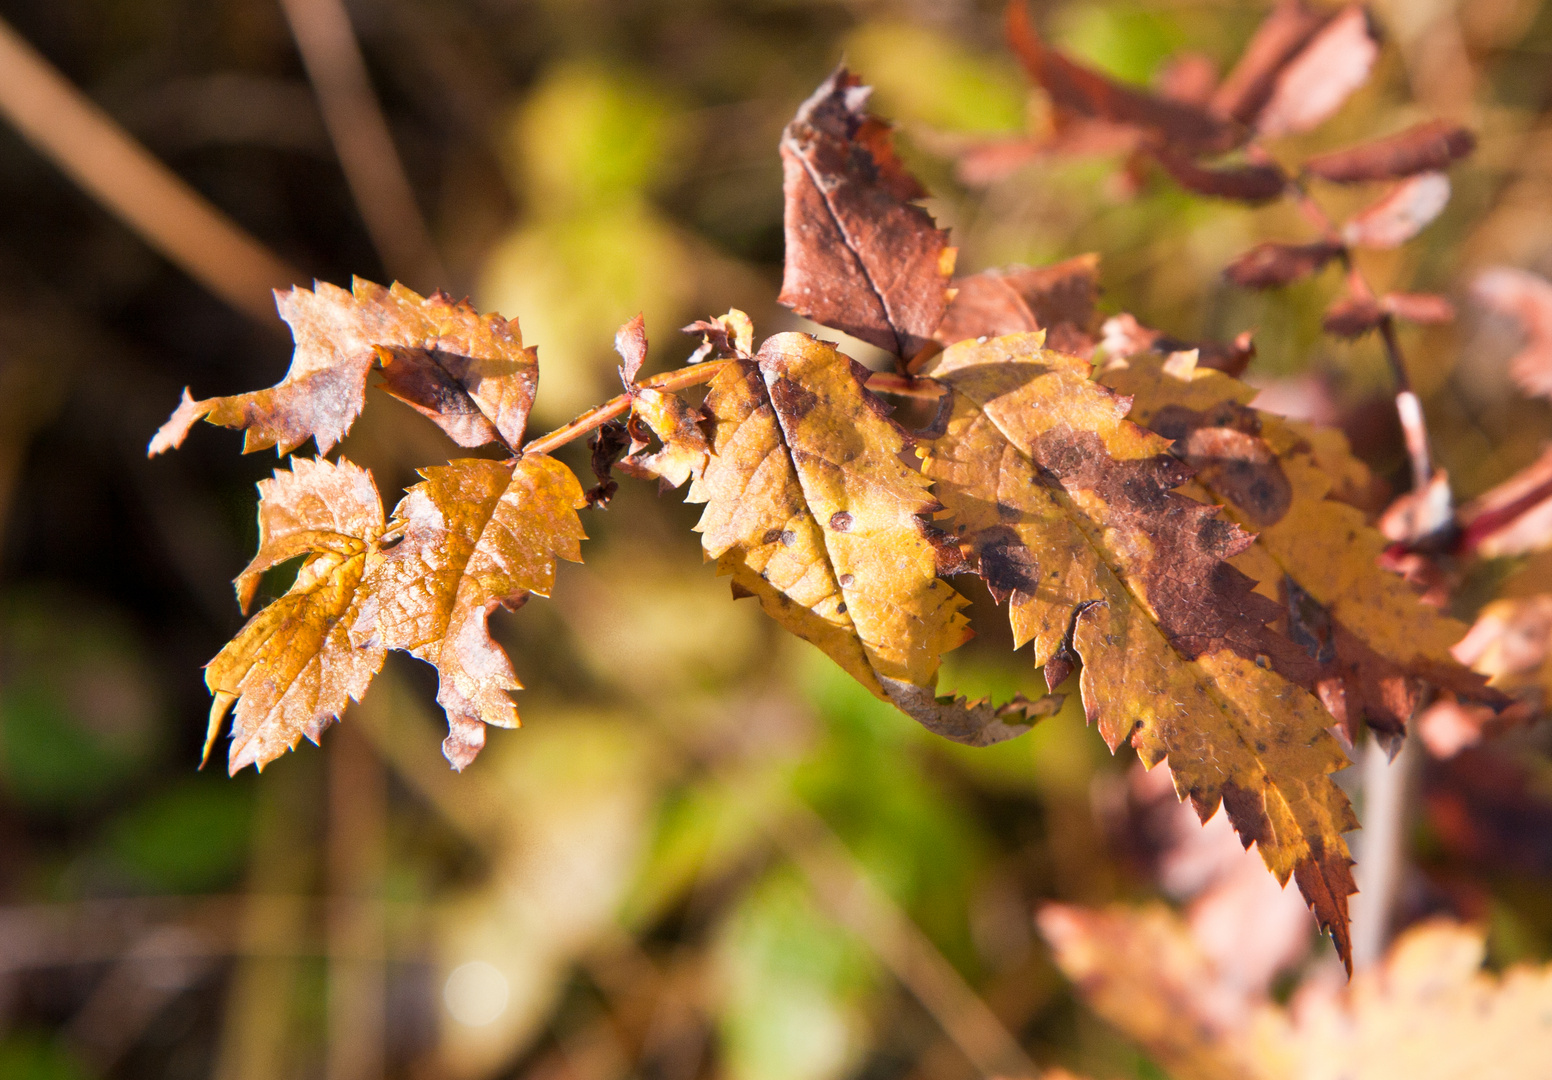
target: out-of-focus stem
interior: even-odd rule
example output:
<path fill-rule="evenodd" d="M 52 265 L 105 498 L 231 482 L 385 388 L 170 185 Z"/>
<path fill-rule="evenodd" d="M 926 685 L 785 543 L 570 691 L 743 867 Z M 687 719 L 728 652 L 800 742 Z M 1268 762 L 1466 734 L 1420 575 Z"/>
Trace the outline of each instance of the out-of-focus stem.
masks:
<path fill-rule="evenodd" d="M 351 191 L 373 243 L 390 274 L 424 292 L 449 284 L 372 86 L 361 51 L 342 0 L 280 0 L 318 100 L 325 124 Z"/>
<path fill-rule="evenodd" d="M 0 19 L 0 111 L 35 148 L 158 251 L 228 303 L 266 325 L 279 329 L 272 292 L 306 279 L 289 266 L 161 163 L 64 77 L 6 23 Z"/>
<path fill-rule="evenodd" d="M 1362 831 L 1357 862 L 1359 893 L 1354 900 L 1353 927 L 1353 960 L 1355 972 L 1374 966 L 1383 956 L 1390 934 L 1397 894 L 1405 866 L 1404 854 L 1409 782 L 1418 754 L 1412 738 L 1405 739 L 1393 760 L 1382 745 L 1371 736 L 1363 755 Z"/>

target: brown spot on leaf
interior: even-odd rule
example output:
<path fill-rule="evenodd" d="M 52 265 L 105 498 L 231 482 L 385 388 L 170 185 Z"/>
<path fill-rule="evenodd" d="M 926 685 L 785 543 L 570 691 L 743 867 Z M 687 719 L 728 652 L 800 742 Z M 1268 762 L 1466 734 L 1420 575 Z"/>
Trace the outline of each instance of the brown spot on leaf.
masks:
<path fill-rule="evenodd" d="M 828 526 L 831 530 L 842 533 L 849 531 L 853 523 L 853 515 L 847 511 L 837 511 L 828 518 Z"/>

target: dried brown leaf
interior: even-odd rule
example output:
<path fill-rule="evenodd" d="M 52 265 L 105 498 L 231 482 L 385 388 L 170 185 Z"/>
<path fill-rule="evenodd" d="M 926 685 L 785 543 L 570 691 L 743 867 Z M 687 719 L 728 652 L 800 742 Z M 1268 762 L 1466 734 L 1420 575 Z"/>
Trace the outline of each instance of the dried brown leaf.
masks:
<path fill-rule="evenodd" d="M 1257 29 L 1238 61 L 1214 92 L 1208 104 L 1209 110 L 1215 116 L 1247 125 L 1253 122 L 1272 94 L 1280 71 L 1330 19 L 1329 15 L 1313 10 L 1301 0 L 1281 0 Z"/>
<path fill-rule="evenodd" d="M 1352 4 L 1324 25 L 1276 74 L 1270 96 L 1255 117 L 1254 125 L 1259 134 L 1270 137 L 1295 134 L 1312 130 L 1336 112 L 1352 93 L 1366 82 L 1379 52 L 1379 42 L 1366 9 Z"/>
<path fill-rule="evenodd" d="M 1098 255 L 1088 254 L 1045 267 L 991 270 L 954 281 L 956 292 L 934 336 L 945 345 L 969 338 L 1002 336 L 1011 333 L 1046 330 L 1048 347 L 1079 355 L 1089 355 L 1094 347 L 1092 333 L 1098 292 Z"/>
<path fill-rule="evenodd" d="M 315 742 L 352 699 L 359 699 L 383 662 L 382 646 L 354 648 L 347 633 L 369 590 L 362 586 L 363 576 L 380 558 L 376 547 L 384 525 L 381 500 L 369 473 L 346 461 L 294 459 L 291 471 L 276 470 L 273 479 L 260 482 L 260 549 L 236 582 L 246 611 L 264 571 L 298 555 L 307 556 L 289 592 L 260 611 L 206 667 L 206 682 L 214 696 L 204 754 L 209 757 L 226 712 L 236 704 L 228 762 L 232 774 L 251 764 L 261 768 L 294 746 L 304 734 Z"/>
<path fill-rule="evenodd" d="M 464 459 L 421 471 L 424 481 L 411 488 L 394 512 L 394 528 L 404 536 L 372 569 L 362 588 L 367 596 L 351 628 L 351 638 L 362 647 L 403 649 L 437 667 L 440 678 L 438 701 L 446 710 L 450 730 L 443 752 L 456 769 L 468 766 L 485 742 L 485 725 L 517 727 L 519 717 L 507 692 L 521 688 L 505 652 L 488 636 L 487 617 L 498 605 L 513 610 L 532 595 L 548 596 L 553 586 L 557 558 L 580 561 L 579 540 L 586 538 L 575 511 L 586 504 L 580 484 L 565 466 L 547 456 L 531 454 L 511 461 Z"/>
<path fill-rule="evenodd" d="M 1247 288 L 1261 289 L 1286 285 L 1315 273 L 1343 254 L 1344 248 L 1338 244 L 1320 241 L 1302 245 L 1268 242 L 1260 244 L 1231 262 L 1224 270 L 1225 277 L 1234 284 Z"/>
<path fill-rule="evenodd" d="M 1044 88 L 1056 106 L 1092 118 L 1142 129 L 1184 153 L 1222 152 L 1239 142 L 1242 134 L 1237 124 L 1226 123 L 1198 107 L 1147 93 L 1084 67 L 1045 45 L 1030 23 L 1024 0 L 1011 0 L 1006 10 L 1006 31 L 1010 43 L 1032 80 Z"/>
<path fill-rule="evenodd" d="M 634 423 L 645 425 L 661 444 L 659 451 L 647 453 L 648 441 L 633 434 L 628 456 L 619 462 L 620 471 L 639 479 L 658 478 L 660 491 L 678 487 L 702 473 L 709 458 L 710 446 L 699 424 L 703 417 L 676 394 L 646 388 L 637 390 L 632 397 L 632 417 Z"/>
<path fill-rule="evenodd" d="M 1379 305 L 1385 311 L 1402 320 L 1418 324 L 1443 324 L 1453 321 L 1456 313 L 1453 305 L 1445 297 L 1427 293 L 1387 293 L 1379 298 Z"/>
<path fill-rule="evenodd" d="M 312 436 L 323 453 L 340 441 L 363 407 L 367 375 L 375 363 L 383 362 L 386 389 L 440 424 L 461 445 L 478 445 L 499 437 L 511 447 L 519 446 L 537 383 L 535 350 L 523 347 L 517 325 L 497 315 L 481 316 L 466 302 L 456 302 L 439 293 L 425 299 L 399 284 L 388 288 L 357 278 L 351 292 L 320 282 L 313 291 L 298 287 L 275 295 L 281 316 L 291 327 L 297 346 L 287 375 L 276 387 L 251 393 L 194 401 L 188 394 L 151 442 L 147 453 L 154 455 L 179 446 L 197 419 L 246 430 L 245 453 L 272 446 L 285 455 Z"/>
<path fill-rule="evenodd" d="M 1342 230 L 1343 240 L 1350 246 L 1382 249 L 1398 247 L 1416 235 L 1442 212 L 1449 200 L 1451 189 L 1448 177 L 1442 173 L 1430 172 L 1416 175 L 1400 183 L 1384 197 L 1345 223 Z"/>
<path fill-rule="evenodd" d="M 1357 297 L 1345 295 L 1333 302 L 1324 314 L 1322 324 L 1324 330 L 1332 335 L 1346 339 L 1355 339 L 1380 326 L 1387 314 L 1377 301 L 1369 297 Z"/>
<path fill-rule="evenodd" d="M 1552 447 L 1547 447 L 1534 463 L 1459 509 L 1456 519 L 1462 533 L 1459 548 L 1487 558 L 1521 555 L 1552 548 Z"/>
<path fill-rule="evenodd" d="M 1476 146 L 1475 136 L 1467 129 L 1448 121 L 1433 119 L 1392 135 L 1353 147 L 1316 156 L 1305 161 L 1302 167 L 1304 173 L 1337 183 L 1353 183 L 1376 180 L 1403 179 L 1422 172 L 1441 171 L 1470 153 Z"/>
<path fill-rule="evenodd" d="M 748 315 L 739 309 L 731 309 L 727 314 L 711 320 L 700 320 L 682 328 L 682 333 L 702 335 L 702 343 L 688 359 L 688 363 L 693 364 L 710 359 L 749 358 L 753 352 L 754 326 Z"/>
<path fill-rule="evenodd" d="M 1277 165 L 1252 163 L 1213 167 L 1199 165 L 1189 157 L 1162 146 L 1154 152 L 1154 157 L 1167 174 L 1185 189 L 1200 195 L 1232 199 L 1254 204 L 1275 199 L 1283 195 L 1288 178 Z"/>
<path fill-rule="evenodd" d="M 621 381 L 628 387 L 634 383 L 647 355 L 648 341 L 644 325 L 644 316 L 639 313 L 617 330 L 614 345 L 623 362 L 620 368 Z"/>
<path fill-rule="evenodd" d="M 862 339 L 907 360 L 929 343 L 946 307 L 955 251 L 926 211 L 913 203 L 927 194 L 894 155 L 889 127 L 865 110 L 871 90 L 841 66 L 803 104 L 783 132 L 780 148 L 784 171 L 786 259 L 779 301 L 799 314 Z"/>

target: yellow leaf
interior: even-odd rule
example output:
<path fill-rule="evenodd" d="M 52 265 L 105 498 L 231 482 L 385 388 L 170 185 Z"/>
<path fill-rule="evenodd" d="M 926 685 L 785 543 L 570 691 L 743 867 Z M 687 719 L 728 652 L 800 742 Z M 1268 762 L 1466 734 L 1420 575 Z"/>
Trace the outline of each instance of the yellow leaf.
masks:
<path fill-rule="evenodd" d="M 368 596 L 353 626 L 352 637 L 363 644 L 405 650 L 437 667 L 440 678 L 438 701 L 446 710 L 450 731 L 443 751 L 457 769 L 468 765 L 484 744 L 486 724 L 516 728 L 519 716 L 507 692 L 522 688 L 504 651 L 488 636 L 487 617 L 498 605 L 514 610 L 532 594 L 548 597 L 553 587 L 557 557 L 580 562 L 580 540 L 586 538 L 575 511 L 586 504 L 579 482 L 565 466 L 542 454 L 506 461 L 462 459 L 421 471 L 424 481 L 411 488 L 394 512 L 393 531 L 403 531 L 403 540 L 383 554 L 363 587 Z"/>
<path fill-rule="evenodd" d="M 298 287 L 275 295 L 281 317 L 290 324 L 296 345 L 291 367 L 279 385 L 255 392 L 195 401 L 185 389 L 181 404 L 152 440 L 148 452 L 151 456 L 179 446 L 196 420 L 246 430 L 245 453 L 276 445 L 279 454 L 289 453 L 312 436 L 323 453 L 343 438 L 364 406 L 366 379 L 375 362 L 382 364 L 387 389 L 441 425 L 460 445 L 475 446 L 499 438 L 512 448 L 520 445 L 537 384 L 536 350 L 523 347 L 517 324 L 497 315 L 481 316 L 466 302 L 454 302 L 440 292 L 426 299 L 399 284 L 386 288 L 357 277 L 352 292 L 321 282 L 314 291 Z"/>
<path fill-rule="evenodd" d="M 1308 654 L 1267 626 L 1283 614 L 1281 605 L 1255 592 L 1255 582 L 1226 562 L 1248 548 L 1252 538 L 1212 508 L 1176 492 L 1190 472 L 1166 452 L 1169 442 L 1126 420 L 1128 402 L 1090 380 L 1087 362 L 1043 349 L 1039 333 L 950 346 L 925 372 L 949 386 L 952 396 L 945 434 L 926 448 L 924 468 L 995 595 L 1008 599 L 1016 645 L 1032 642 L 1036 665 L 1046 665 L 1048 682 L 1066 675 L 1075 655 L 1084 662 L 1080 685 L 1086 712 L 1113 749 L 1128 738 L 1149 767 L 1168 757 L 1178 791 L 1206 821 L 1222 801 L 1243 842 L 1255 843 L 1280 883 L 1292 875 L 1345 956 L 1348 948 L 1346 898 L 1355 890 L 1343 833 L 1357 826 L 1346 797 L 1327 775 L 1348 764 L 1319 702 L 1298 684 L 1311 676 Z"/>
<path fill-rule="evenodd" d="M 628 475 L 641 479 L 658 478 L 661 490 L 679 487 L 692 477 L 701 475 L 709 456 L 710 447 L 699 425 L 700 415 L 678 395 L 649 388 L 635 388 L 631 394 L 632 436 L 630 455 L 619 462 L 620 469 Z M 648 443 L 637 435 L 637 424 L 644 424 L 662 443 L 661 449 L 651 454 L 644 453 Z"/>
<path fill-rule="evenodd" d="M 792 632 L 815 644 L 881 699 L 903 701 L 933 687 L 941 653 L 967 640 L 962 597 L 937 577 L 937 555 L 925 517 L 940 509 L 927 491 L 929 481 L 899 461 L 909 439 L 886 415 L 887 408 L 863 387 L 868 372 L 826 343 L 795 332 L 770 337 L 753 360 L 734 360 L 712 381 L 705 404 L 714 428 L 712 457 L 687 498 L 708 504 L 698 525 L 707 557 L 718 559 L 719 573 L 732 576 L 735 595 L 757 595 L 766 611 Z"/>
<path fill-rule="evenodd" d="M 1334 498 L 1332 469 L 1343 484 L 1361 487 L 1362 466 L 1327 432 L 1319 442 L 1289 421 L 1246 407 L 1258 391 L 1216 370 L 1197 368 L 1179 378 L 1156 356 L 1140 355 L 1101 376 L 1104 383 L 1133 399 L 1131 417 L 1174 442 L 1173 452 L 1196 470 L 1196 483 L 1236 521 L 1259 534 L 1255 547 L 1234 561 L 1289 608 L 1290 634 L 1308 645 L 1322 664 L 1316 687 L 1329 710 L 1355 737 L 1358 719 L 1363 716 L 1380 736 L 1398 739 L 1429 684 L 1466 696 L 1483 696 L 1483 680 L 1457 664 L 1450 648 L 1466 634 L 1466 625 L 1421 602 L 1407 581 L 1377 564 L 1387 542 L 1358 509 Z"/>
<path fill-rule="evenodd" d="M 260 768 L 294 746 L 304 734 L 315 742 L 351 699 L 359 699 L 382 664 L 383 647 L 353 648 L 347 632 L 362 602 L 361 580 L 369 565 L 380 558 L 375 547 L 384 525 L 381 501 L 369 472 L 347 462 L 297 459 L 292 471 L 276 470 L 274 479 L 260 482 L 260 551 L 238 579 L 238 590 L 246 611 L 264 570 L 298 555 L 308 555 L 290 591 L 257 614 L 206 668 L 206 682 L 215 697 L 204 754 L 207 760 L 227 710 L 237 704 L 228 765 L 233 774 L 251 763 Z"/>

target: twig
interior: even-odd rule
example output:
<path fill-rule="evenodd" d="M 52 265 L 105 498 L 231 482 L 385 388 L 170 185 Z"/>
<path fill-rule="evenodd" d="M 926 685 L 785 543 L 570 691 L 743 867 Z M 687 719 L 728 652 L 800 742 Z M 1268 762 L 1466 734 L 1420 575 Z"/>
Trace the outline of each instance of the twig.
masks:
<path fill-rule="evenodd" d="M 385 1016 L 386 1012 L 385 924 L 381 890 L 385 870 L 387 795 L 384 769 L 360 725 L 342 725 L 328 748 L 328 878 L 332 898 L 328 925 L 327 1042 L 325 1069 L 326 1080 L 377 1080 L 384 1075 Z M 358 713 L 381 707 L 381 698 L 357 705 Z"/>
<path fill-rule="evenodd" d="M 566 425 L 526 444 L 521 451 L 525 454 L 545 454 L 587 434 L 629 411 L 631 403 L 631 394 L 622 394 L 585 412 Z M 671 392 L 710 381 L 732 361 L 713 361 L 678 369 L 649 378 L 639 383 L 639 387 Z"/>
<path fill-rule="evenodd" d="M 528 443 L 523 448 L 524 455 L 548 453 L 591 432 L 628 412 L 631 404 L 631 394 L 622 394 L 583 413 L 566 425 Z M 639 387 L 667 391 L 675 391 L 710 381 L 732 360 L 722 360 L 697 364 L 651 377 L 639 383 Z M 932 380 L 878 371 L 868 378 L 866 386 L 871 391 L 909 397 L 936 398 L 942 394 L 942 384 Z"/>
<path fill-rule="evenodd" d="M 424 291 L 449 284 L 372 86 L 361 51 L 342 0 L 280 0 L 317 98 L 328 133 L 371 240 L 391 275 Z"/>
<path fill-rule="evenodd" d="M 67 80 L 4 21 L 0 19 L 0 111 L 32 145 L 149 244 L 221 298 L 267 326 L 278 327 L 272 291 L 305 280 L 304 276 L 281 260 L 160 162 Z"/>
<path fill-rule="evenodd" d="M 1353 970 L 1363 971 L 1382 960 L 1389 937 L 1396 898 L 1405 867 L 1404 850 L 1409 783 L 1417 753 L 1414 738 L 1405 738 L 1394 760 L 1390 759 L 1383 746 L 1371 737 L 1366 747 L 1362 764 L 1363 777 L 1362 834 L 1358 865 L 1360 891 L 1356 897 L 1353 924 Z"/>

